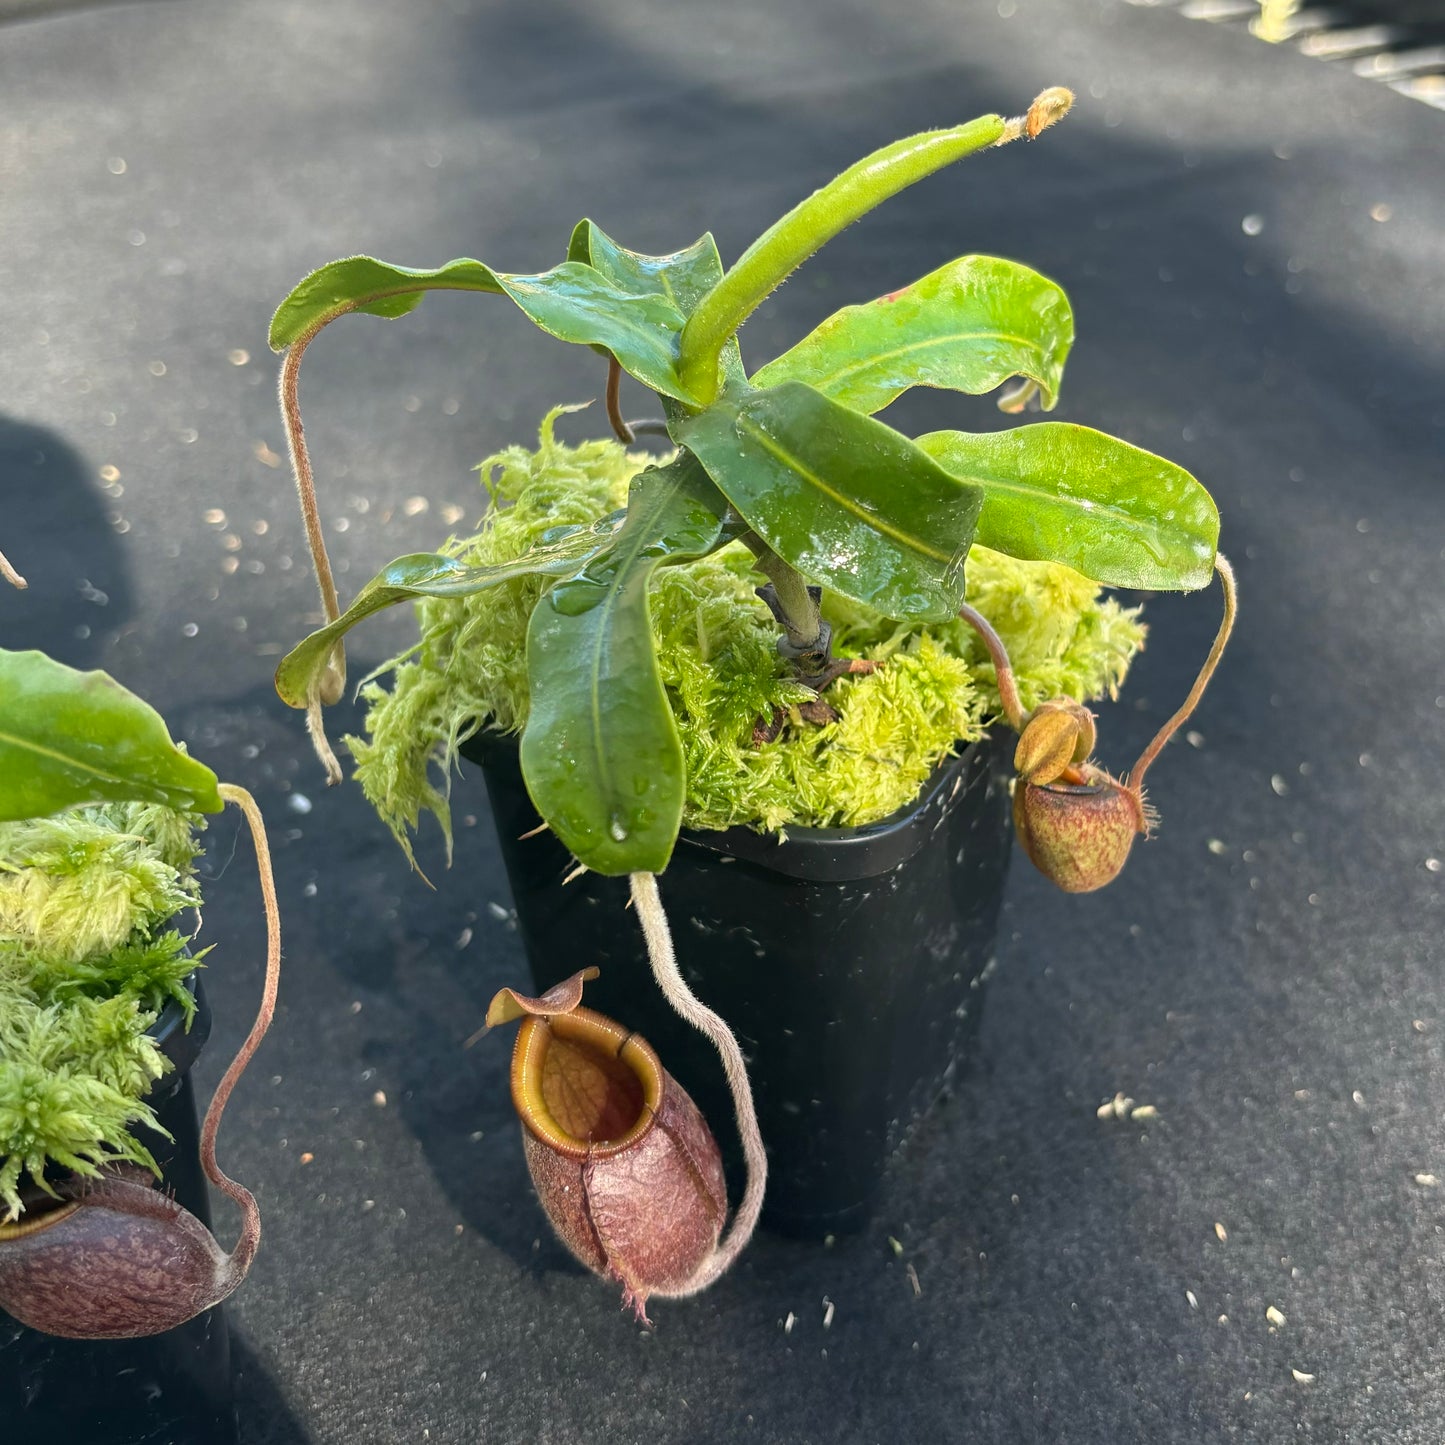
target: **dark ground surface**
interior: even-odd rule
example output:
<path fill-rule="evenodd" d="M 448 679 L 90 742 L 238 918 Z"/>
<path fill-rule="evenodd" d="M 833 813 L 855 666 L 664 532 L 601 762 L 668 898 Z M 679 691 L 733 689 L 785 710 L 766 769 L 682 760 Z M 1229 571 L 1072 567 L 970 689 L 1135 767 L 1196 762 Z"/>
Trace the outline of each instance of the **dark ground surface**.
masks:
<path fill-rule="evenodd" d="M 4 642 L 107 668 L 163 709 L 177 735 L 262 800 L 275 837 L 289 961 L 279 1022 L 229 1112 L 222 1159 L 260 1195 L 267 1237 L 233 1309 L 249 1445 L 387 1441 L 1440 1441 L 1445 1406 L 1445 1140 L 1445 985 L 1440 977 L 1445 699 L 1445 342 L 1445 116 L 1340 70 L 1171 13 L 1085 0 L 807 4 L 294 4 L 157 0 L 21 21 L 0 30 L 3 544 L 33 588 L 0 598 Z M 838 305 L 895 287 L 969 248 L 1020 257 L 1066 284 L 1080 332 L 1059 412 L 1177 457 L 1215 490 L 1244 600 L 1242 628 L 1194 727 L 1152 776 L 1165 827 L 1108 893 L 1069 899 L 1016 867 L 977 1061 L 894 1168 L 874 1226 L 831 1249 L 764 1236 L 708 1296 L 656 1307 L 657 1332 L 639 1332 L 553 1242 L 531 1196 L 506 1095 L 506 1045 L 461 1049 L 495 988 L 522 976 L 518 941 L 488 906 L 508 900 L 478 781 L 459 784 L 457 864 L 433 894 L 413 875 L 352 786 L 326 793 L 297 717 L 271 695 L 270 670 L 315 607 L 281 451 L 265 327 L 273 304 L 310 267 L 353 250 L 423 266 L 466 253 L 518 271 L 552 264 L 581 214 L 640 250 L 666 251 L 713 227 L 725 258 L 813 185 L 892 136 L 1022 104 L 1054 82 L 1079 91 L 1079 112 L 1045 140 L 945 172 L 840 238 L 747 326 L 744 348 L 767 356 Z M 326 510 L 352 587 L 390 557 L 435 543 L 446 504 L 479 509 L 469 466 L 502 443 L 529 438 L 547 404 L 599 395 L 598 360 L 540 337 L 492 298 L 434 296 L 402 323 L 349 318 L 315 347 L 304 392 Z M 1213 597 L 1152 600 L 1153 643 L 1103 726 L 1105 758 L 1123 767 L 1184 690 L 1217 620 Z M 248 1023 L 261 977 L 262 925 L 245 850 L 208 896 L 216 1034 L 198 1072 L 208 1088 Z M 998 423 L 987 403 L 930 395 L 895 410 L 906 429 Z M 402 617 L 373 626 L 354 649 L 357 673 L 403 640 Z M 1117 1090 L 1158 1109 L 1146 1124 L 1095 1117 Z"/>

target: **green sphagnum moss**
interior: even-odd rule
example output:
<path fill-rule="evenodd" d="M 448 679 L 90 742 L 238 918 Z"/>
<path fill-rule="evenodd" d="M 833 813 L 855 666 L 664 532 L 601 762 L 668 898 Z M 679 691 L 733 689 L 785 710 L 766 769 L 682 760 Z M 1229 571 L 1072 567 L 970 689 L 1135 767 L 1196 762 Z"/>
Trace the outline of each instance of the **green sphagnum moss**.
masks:
<path fill-rule="evenodd" d="M 661 670 L 683 740 L 688 778 L 684 827 L 864 826 L 908 804 L 937 764 L 960 744 L 979 739 L 1000 711 L 992 669 L 975 633 L 963 623 L 901 624 L 831 594 L 824 599 L 837 655 L 880 660 L 878 672 L 839 679 L 825 695 L 840 717 L 823 727 L 796 723 L 770 744 L 754 746 L 753 726 L 779 706 L 787 714 L 814 694 L 786 677 L 776 650 L 777 626 L 756 595 L 751 553 L 737 543 L 705 559 L 660 570 L 650 596 Z M 449 789 L 459 743 L 485 724 L 513 733 L 525 724 L 528 701 L 524 650 L 528 621 L 548 579 L 527 576 L 463 599 L 425 599 L 416 605 L 421 642 L 374 673 L 364 687 L 367 738 L 347 737 L 363 790 L 411 857 L 409 836 L 425 810 L 435 814 L 450 844 Z M 1025 708 L 1058 693 L 1085 699 L 1114 694 L 1145 635 L 1136 609 L 1125 609 L 1080 574 L 1054 564 L 1021 562 L 974 546 L 968 561 L 968 600 L 992 622 L 1009 648 Z M 555 526 L 589 523 L 625 504 L 628 480 L 650 460 L 606 439 L 569 447 L 554 436 L 559 408 L 544 419 L 536 452 L 515 446 L 486 459 L 478 469 L 492 502 L 479 531 L 439 549 L 471 565 L 510 561 Z M 390 689 L 373 680 L 390 671 Z"/>
<path fill-rule="evenodd" d="M 195 1004 L 183 985 L 202 955 L 186 956 L 186 937 L 169 925 L 179 911 L 200 902 L 193 871 L 195 818 L 152 805 L 118 804 L 81 808 L 50 818 L 0 824 L 0 1206 L 0 1219 L 20 1214 L 23 1179 L 41 1187 L 47 1163 L 93 1176 L 106 1161 L 122 1160 L 153 1167 L 152 1158 L 131 1132 L 136 1124 L 155 1125 L 154 1113 L 141 1098 L 169 1066 L 146 1031 L 172 999 L 191 1017 Z"/>

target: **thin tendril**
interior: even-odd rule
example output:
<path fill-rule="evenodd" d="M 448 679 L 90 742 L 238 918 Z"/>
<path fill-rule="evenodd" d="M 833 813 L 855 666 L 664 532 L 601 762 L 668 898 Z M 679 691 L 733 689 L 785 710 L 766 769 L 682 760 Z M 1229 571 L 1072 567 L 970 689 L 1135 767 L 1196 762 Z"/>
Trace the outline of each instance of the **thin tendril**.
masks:
<path fill-rule="evenodd" d="M 727 1236 L 688 1282 L 677 1289 L 655 1292 L 676 1299 L 703 1291 L 727 1270 L 751 1238 L 760 1214 L 766 1185 L 767 1161 L 742 1052 L 731 1029 L 719 1015 L 700 1002 L 687 986 L 678 968 L 669 927 L 658 890 L 656 875 L 638 871 L 630 875 L 632 897 L 642 925 L 654 976 L 667 1001 L 685 1021 L 705 1035 L 719 1051 L 732 1095 L 747 1171 L 746 1187 Z"/>
<path fill-rule="evenodd" d="M 323 609 L 327 623 L 336 621 L 340 613 L 338 596 L 323 535 L 315 493 L 314 478 L 304 434 L 298 395 L 299 368 L 306 349 L 322 328 L 343 311 L 326 316 L 296 338 L 287 350 L 280 373 L 279 390 L 281 409 L 298 497 Z M 339 700 L 345 688 L 345 658 L 343 645 L 339 640 L 330 655 L 322 684 L 321 700 L 331 704 Z"/>
<path fill-rule="evenodd" d="M 997 688 L 1005 718 L 1016 732 L 1023 732 L 1025 719 L 1012 666 L 1003 642 L 989 622 L 971 606 L 964 604 L 958 609 L 958 616 L 977 632 L 985 646 L 995 667 Z"/>
<path fill-rule="evenodd" d="M 1237 607 L 1235 576 L 1231 565 L 1222 554 L 1216 554 L 1215 563 L 1224 594 L 1224 613 L 1212 647 L 1184 703 L 1162 727 L 1146 747 L 1127 777 L 1127 787 L 1137 796 L 1141 796 L 1144 774 L 1172 736 L 1194 711 L 1221 658 L 1235 622 Z"/>
<path fill-rule="evenodd" d="M 614 355 L 609 358 L 609 366 L 605 397 L 606 410 L 609 421 L 618 439 L 625 444 L 630 445 L 636 440 L 635 434 L 629 424 L 623 419 L 620 409 L 620 387 L 622 368 Z"/>
<path fill-rule="evenodd" d="M 244 1272 L 256 1252 L 260 1236 L 260 1216 L 253 1194 L 224 1174 L 216 1160 L 215 1143 L 221 1119 L 232 1092 L 268 1031 L 275 1010 L 281 953 L 279 912 L 264 824 L 258 805 L 248 791 L 236 785 L 223 783 L 218 786 L 222 798 L 239 806 L 245 815 L 253 840 L 267 924 L 267 963 L 261 1004 L 251 1031 L 216 1088 L 201 1128 L 200 1161 L 209 1180 L 239 1205 L 244 1215 L 241 1235 L 231 1255 L 232 1267 Z"/>
<path fill-rule="evenodd" d="M 4 554 L 0 551 L 0 577 L 16 588 L 23 590 L 29 587 L 26 579 L 14 569 Z"/>

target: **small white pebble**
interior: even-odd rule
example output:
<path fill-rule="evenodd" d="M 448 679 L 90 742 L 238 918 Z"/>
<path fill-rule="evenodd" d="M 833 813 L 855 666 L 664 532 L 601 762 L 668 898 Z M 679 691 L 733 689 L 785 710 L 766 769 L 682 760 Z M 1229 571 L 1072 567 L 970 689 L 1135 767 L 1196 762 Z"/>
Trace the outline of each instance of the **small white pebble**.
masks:
<path fill-rule="evenodd" d="M 1198 1300 L 1194 1293 L 1190 1290 L 1186 1289 L 1185 1293 L 1187 1301 L 1191 1309 L 1198 1310 Z"/>
<path fill-rule="evenodd" d="M 785 1336 L 790 1335 L 796 1321 L 794 1313 L 790 1311 L 783 1322 Z"/>
<path fill-rule="evenodd" d="M 370 1199 L 364 1199 L 361 1206 L 363 1212 L 368 1212 L 375 1207 L 375 1201 Z"/>
<path fill-rule="evenodd" d="M 1304 1372 L 1292 1367 L 1291 1374 L 1296 1382 L 1302 1384 L 1313 1384 L 1316 1378 L 1314 1374 Z"/>
<path fill-rule="evenodd" d="M 372 1096 L 372 1104 L 378 1107 L 385 1107 L 387 1103 L 387 1097 L 384 1091 L 378 1089 Z"/>
<path fill-rule="evenodd" d="M 1440 859 L 1434 857 L 1430 857 L 1425 860 L 1425 868 L 1432 873 L 1439 873 L 1443 867 Z"/>
<path fill-rule="evenodd" d="M 299 792 L 292 792 L 287 798 L 287 806 L 293 812 L 303 815 L 311 813 L 313 806 L 309 797 Z"/>
<path fill-rule="evenodd" d="M 1392 207 L 1386 203 L 1377 203 L 1371 207 L 1369 213 L 1372 220 L 1381 223 L 1389 221 L 1393 213 Z"/>
<path fill-rule="evenodd" d="M 1227 851 L 1227 846 L 1222 840 L 1216 839 L 1210 839 L 1207 844 L 1208 850 L 1213 854 L 1217 856 L 1224 855 Z"/>
<path fill-rule="evenodd" d="M 1276 773 L 1271 777 L 1270 784 L 1272 789 L 1276 795 L 1283 797 L 1288 793 L 1288 784 L 1282 775 Z"/>
<path fill-rule="evenodd" d="M 1414 1175 L 1414 1179 L 1417 1185 L 1428 1188 L 1436 1187 L 1439 1182 L 1438 1178 L 1432 1173 L 1418 1173 Z"/>
<path fill-rule="evenodd" d="M 1221 1222 L 1216 1221 L 1214 1225 L 1214 1231 L 1217 1237 L 1220 1242 L 1226 1242 L 1228 1238 L 1228 1234 L 1225 1225 Z"/>
<path fill-rule="evenodd" d="M 1241 222 L 1241 230 L 1248 236 L 1252 237 L 1260 235 L 1264 228 L 1264 220 L 1260 215 L 1251 213 L 1245 216 Z"/>
<path fill-rule="evenodd" d="M 246 365 L 250 359 L 250 353 L 245 348 L 236 348 L 229 351 L 227 358 L 231 365 L 238 367 Z"/>
<path fill-rule="evenodd" d="M 1195 730 L 1190 730 L 1185 733 L 1186 740 L 1190 746 L 1196 749 L 1204 747 L 1205 739 L 1204 735 Z"/>
<path fill-rule="evenodd" d="M 463 928 L 457 938 L 454 946 L 459 950 L 466 948 L 472 940 L 473 934 L 472 928 L 468 926 Z"/>
<path fill-rule="evenodd" d="M 418 495 L 407 498 L 402 505 L 402 512 L 409 517 L 420 515 L 428 510 L 430 504 L 426 498 Z"/>
<path fill-rule="evenodd" d="M 823 1299 L 824 1310 L 822 1326 L 825 1330 L 830 1328 L 834 1317 L 835 1308 L 834 1304 L 828 1297 L 824 1296 Z"/>
<path fill-rule="evenodd" d="M 1360 1090 L 1354 1090 L 1351 1097 L 1356 1106 L 1364 1108 L 1366 1101 L 1364 1096 Z"/>
<path fill-rule="evenodd" d="M 356 1000 L 349 1005 L 349 1012 L 354 1015 L 359 1014 L 362 1010 L 362 1001 Z"/>
<path fill-rule="evenodd" d="M 1228 1318 L 1227 1314 L 1221 1314 L 1218 1318 L 1217 1324 L 1223 1325 L 1228 1323 Z"/>
<path fill-rule="evenodd" d="M 1286 1322 L 1286 1317 L 1275 1305 L 1270 1305 L 1266 1311 L 1266 1318 L 1270 1325 L 1276 1328 L 1282 1327 Z"/>
<path fill-rule="evenodd" d="M 499 921 L 506 921 L 510 916 L 510 912 L 506 907 L 495 901 L 489 901 L 487 906 L 489 911 L 493 917 Z"/>
<path fill-rule="evenodd" d="M 1139 1105 L 1132 1110 L 1131 1117 L 1136 1120 L 1150 1120 L 1158 1117 L 1158 1112 L 1156 1107 L 1152 1105 Z"/>

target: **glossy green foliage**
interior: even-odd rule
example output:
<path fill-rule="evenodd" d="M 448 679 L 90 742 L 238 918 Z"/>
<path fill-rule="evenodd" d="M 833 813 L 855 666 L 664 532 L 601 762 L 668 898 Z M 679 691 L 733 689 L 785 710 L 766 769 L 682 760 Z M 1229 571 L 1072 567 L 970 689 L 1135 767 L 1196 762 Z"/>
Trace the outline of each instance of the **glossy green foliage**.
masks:
<path fill-rule="evenodd" d="M 179 811 L 219 812 L 223 807 L 214 773 L 174 744 L 159 713 L 101 671 L 79 672 L 40 653 L 0 651 L 0 822 L 40 817 L 83 803 L 137 801 L 163 804 Z"/>
<path fill-rule="evenodd" d="M 574 572 L 578 567 L 610 549 L 619 533 L 624 514 L 619 512 L 592 525 L 559 528 L 539 546 L 507 563 L 490 566 L 467 566 L 453 558 L 430 553 L 410 554 L 392 561 L 359 591 L 354 601 L 336 621 L 312 633 L 282 660 L 274 676 L 280 698 L 293 708 L 305 709 L 320 683 L 335 643 L 364 618 L 395 604 L 424 597 L 461 597 L 527 574 L 558 575 Z"/>
<path fill-rule="evenodd" d="M 1046 410 L 1052 408 L 1073 337 L 1073 316 L 1066 296 L 1056 284 L 1023 265 L 985 255 L 959 258 L 904 288 L 870 302 L 841 309 L 789 351 L 760 369 L 751 380 L 759 388 L 790 380 L 804 381 L 834 400 L 863 413 L 874 414 L 911 387 L 922 385 L 982 395 L 1018 374 L 1038 383 Z"/>
<path fill-rule="evenodd" d="M 662 292 L 635 293 L 620 289 L 593 267 L 573 259 L 536 276 L 498 273 L 478 261 L 460 258 L 434 270 L 414 270 L 362 256 L 335 261 L 304 278 L 282 303 L 272 320 L 269 339 L 273 349 L 281 350 L 350 310 L 393 318 L 409 313 L 429 290 L 467 290 L 505 294 L 541 329 L 564 341 L 598 346 L 610 352 L 630 374 L 660 393 L 686 401 L 692 399 L 677 377 L 676 358 L 683 316 Z"/>
<path fill-rule="evenodd" d="M 654 295 L 666 298 L 683 317 L 691 313 L 701 298 L 722 278 L 723 269 L 716 245 L 710 233 L 678 252 L 660 256 L 645 255 L 622 247 L 591 221 L 585 218 L 575 227 L 569 244 L 568 260 L 590 265 L 621 293 L 632 295 Z"/>
<path fill-rule="evenodd" d="M 613 875 L 665 869 L 680 825 L 686 785 L 682 747 L 659 672 L 648 606 L 648 583 L 659 564 L 704 556 L 723 541 L 726 503 L 693 458 L 683 454 L 670 464 L 645 470 L 632 482 L 626 521 L 614 548 L 544 594 L 532 615 L 526 643 L 532 706 L 521 742 L 521 767 L 531 798 L 552 829 L 582 863 L 597 872 Z"/>
<path fill-rule="evenodd" d="M 685 316 L 690 315 L 701 299 L 722 279 L 724 271 L 715 242 L 710 232 L 683 250 L 664 256 L 645 255 L 621 247 L 592 221 L 583 219 L 574 230 L 569 247 L 569 260 L 586 261 L 622 292 L 641 295 L 662 295 Z M 722 373 L 730 383 L 742 382 L 744 373 L 736 337 L 727 340 L 722 353 Z M 679 414 L 684 410 L 675 403 L 669 409 Z"/>
<path fill-rule="evenodd" d="M 963 565 L 983 500 L 979 488 L 957 479 L 896 430 L 832 401 L 801 382 L 786 382 L 768 390 L 727 392 L 708 409 L 674 427 L 674 439 L 694 452 L 731 503 L 771 549 L 807 577 L 895 618 L 942 619 L 954 615 L 963 598 Z"/>
<path fill-rule="evenodd" d="M 982 490 L 984 500 L 976 538 L 981 544 L 1022 559 L 1061 562 L 1105 585 L 1161 590 L 1194 590 L 1210 583 L 1219 528 L 1218 512 L 1206 489 L 1186 471 L 1171 462 L 1090 428 L 1064 423 L 1043 423 L 998 433 L 935 432 L 919 438 L 916 444 L 957 478 Z"/>

